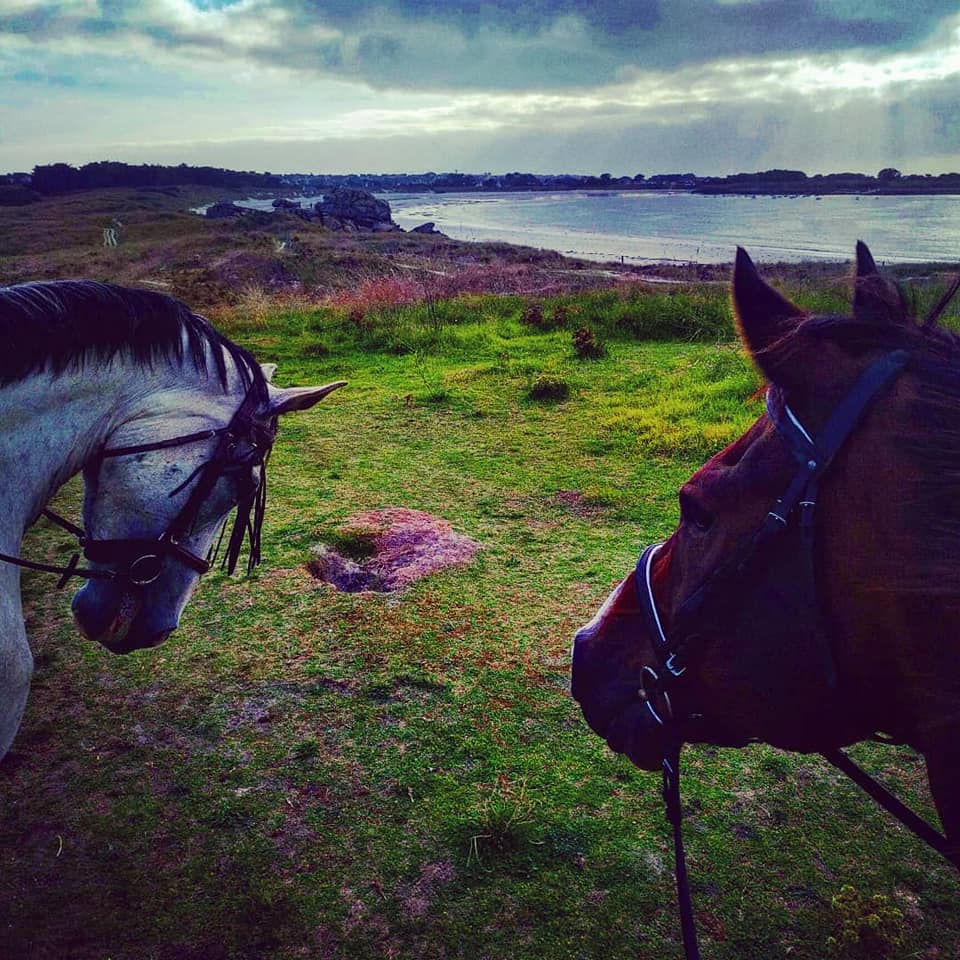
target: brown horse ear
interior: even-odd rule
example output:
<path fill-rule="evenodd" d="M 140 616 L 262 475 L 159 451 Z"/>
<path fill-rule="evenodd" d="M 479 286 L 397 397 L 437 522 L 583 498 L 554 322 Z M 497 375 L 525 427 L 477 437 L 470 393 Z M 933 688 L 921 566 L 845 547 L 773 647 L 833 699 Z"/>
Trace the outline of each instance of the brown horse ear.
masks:
<path fill-rule="evenodd" d="M 894 282 L 882 276 L 866 244 L 858 240 L 856 248 L 856 272 L 853 311 L 855 319 L 874 324 L 904 323 L 908 315 L 907 305 L 901 290 Z"/>
<path fill-rule="evenodd" d="M 867 245 L 861 240 L 857 240 L 856 249 L 857 279 L 879 273 L 878 268 Z"/>
<path fill-rule="evenodd" d="M 770 346 L 791 332 L 804 316 L 804 312 L 766 283 L 760 276 L 752 260 L 743 248 L 738 247 L 732 283 L 732 298 L 735 320 L 740 337 L 758 365 L 771 382 L 784 383 L 765 352 Z"/>

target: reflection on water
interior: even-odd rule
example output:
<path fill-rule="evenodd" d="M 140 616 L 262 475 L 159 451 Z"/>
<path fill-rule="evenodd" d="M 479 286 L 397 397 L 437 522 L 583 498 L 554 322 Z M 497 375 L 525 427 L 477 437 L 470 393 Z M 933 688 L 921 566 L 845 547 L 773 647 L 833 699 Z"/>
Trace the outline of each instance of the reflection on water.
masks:
<path fill-rule="evenodd" d="M 468 194 L 386 194 L 396 222 L 407 229 L 432 220 L 442 232 L 456 239 L 505 242 L 549 249 L 584 258 L 635 263 L 666 261 L 716 263 L 732 261 L 737 244 L 746 247 L 756 261 L 796 261 L 808 259 L 851 260 L 856 239 L 867 241 L 878 262 L 960 261 L 960 196 L 831 196 L 817 197 L 711 196 L 665 192 L 558 193 Z M 249 204 L 269 208 L 269 200 Z"/>
<path fill-rule="evenodd" d="M 747 247 L 754 259 L 769 261 L 798 261 L 808 259 L 848 260 L 852 257 L 856 239 L 865 239 L 879 262 L 957 261 L 960 257 L 960 196 L 897 197 L 868 195 L 858 196 L 792 197 L 706 196 L 683 193 L 634 192 L 601 194 L 566 193 L 388 196 L 396 222 L 407 229 L 430 219 L 446 234 L 464 240 L 503 240 L 594 259 L 642 262 L 672 260 L 711 263 L 732 261 L 737 244 Z"/>

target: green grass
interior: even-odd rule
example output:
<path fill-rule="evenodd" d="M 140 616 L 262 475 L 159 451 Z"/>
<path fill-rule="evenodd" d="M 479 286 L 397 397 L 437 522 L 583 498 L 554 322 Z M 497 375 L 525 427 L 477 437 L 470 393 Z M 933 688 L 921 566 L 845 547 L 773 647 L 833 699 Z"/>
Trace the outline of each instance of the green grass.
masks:
<path fill-rule="evenodd" d="M 69 623 L 68 596 L 52 593 L 50 578 L 25 576 L 26 615 L 38 666 L 30 706 L 13 754 L 1 766 L 0 957 L 183 960 L 187 958 L 648 958 L 680 958 L 668 832 L 659 803 L 659 779 L 614 756 L 587 729 L 567 691 L 569 642 L 646 544 L 669 533 L 677 517 L 676 488 L 696 467 L 758 416 L 757 377 L 732 341 L 724 291 L 705 288 L 685 294 L 609 292 L 548 300 L 544 316 L 565 304 L 562 326 L 540 331 L 521 324 L 521 298 L 475 297 L 376 312 L 367 328 L 351 322 L 344 309 L 271 311 L 255 324 L 240 316 L 224 329 L 263 359 L 278 361 L 281 384 L 350 380 L 313 412 L 286 418 L 274 451 L 262 566 L 250 579 L 206 578 L 176 634 L 162 648 L 119 658 L 80 640 Z M 817 960 L 856 923 L 854 908 L 878 895 L 902 915 L 904 946 L 891 946 L 890 957 L 952 956 L 960 937 L 956 876 L 823 763 L 757 746 L 743 751 L 687 748 L 684 805 L 696 910 L 705 955 L 718 960 Z M 484 544 L 473 563 L 423 579 L 402 595 L 340 594 L 308 575 L 312 544 L 334 541 L 344 521 L 358 511 L 392 506 L 430 511 Z M 901 748 L 861 747 L 856 754 L 929 815 L 922 763 Z M 605 341 L 607 356 L 587 363 L 572 355 L 569 331 L 587 324 Z M 41 523 L 28 535 L 27 556 L 56 556 L 67 547 L 64 533 Z M 527 396 L 532 382 L 545 374 L 568 385 L 568 397 L 545 403 Z M 61 495 L 61 508 L 78 510 L 78 485 Z"/>

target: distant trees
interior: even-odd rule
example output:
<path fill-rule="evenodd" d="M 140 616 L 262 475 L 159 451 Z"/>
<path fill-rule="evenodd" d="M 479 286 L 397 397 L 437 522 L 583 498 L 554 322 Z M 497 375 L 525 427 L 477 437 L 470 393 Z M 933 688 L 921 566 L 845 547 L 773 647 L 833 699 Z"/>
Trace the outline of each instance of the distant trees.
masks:
<path fill-rule="evenodd" d="M 79 190 L 119 186 L 166 188 L 189 184 L 215 187 L 273 189 L 281 186 L 317 193 L 343 186 L 374 192 L 397 190 L 420 192 L 470 191 L 605 190 L 689 190 L 709 194 L 821 195 L 837 193 L 960 193 L 960 173 L 933 175 L 903 174 L 893 166 L 882 169 L 876 176 L 852 172 L 807 175 L 803 170 L 779 168 L 719 177 L 699 177 L 691 173 L 669 173 L 618 177 L 608 172 L 596 175 L 536 174 L 514 171 L 504 174 L 451 172 L 412 174 L 348 174 L 326 175 L 303 174 L 279 175 L 194 166 L 131 165 L 114 161 L 101 161 L 77 167 L 62 163 L 34 167 L 33 176 L 22 173 L 0 176 L 0 205 L 35 202 L 41 195 L 63 194 Z"/>
<path fill-rule="evenodd" d="M 501 178 L 501 187 L 506 190 L 516 191 L 523 190 L 540 189 L 543 185 L 542 181 L 537 176 L 528 173 L 514 172 L 510 172 Z"/>
<path fill-rule="evenodd" d="M 282 182 L 281 177 L 268 173 L 243 172 L 211 167 L 196 167 L 183 164 L 174 167 L 157 165 L 134 165 L 113 161 L 98 161 L 77 168 L 65 163 L 35 166 L 31 178 L 31 188 L 43 194 L 60 194 L 78 190 L 122 186 L 135 187 L 195 184 L 219 187 L 266 187 L 279 186 Z"/>
<path fill-rule="evenodd" d="M 753 175 L 758 179 L 785 182 L 802 181 L 807 179 L 807 175 L 804 171 L 787 169 L 774 168 L 766 171 L 760 172 Z"/>

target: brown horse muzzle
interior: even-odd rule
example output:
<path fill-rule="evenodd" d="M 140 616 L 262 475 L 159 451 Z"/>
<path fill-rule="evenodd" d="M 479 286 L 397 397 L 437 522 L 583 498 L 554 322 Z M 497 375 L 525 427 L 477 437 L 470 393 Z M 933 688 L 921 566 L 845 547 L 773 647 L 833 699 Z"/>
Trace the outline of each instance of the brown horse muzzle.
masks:
<path fill-rule="evenodd" d="M 651 771 L 660 769 L 663 755 L 663 729 L 641 698 L 645 650 L 650 650 L 650 638 L 646 637 L 643 618 L 639 616 L 634 578 L 631 574 L 615 589 L 593 620 L 575 635 L 572 659 L 571 693 L 580 705 L 588 725 L 616 752 L 625 754 L 637 767 Z"/>

